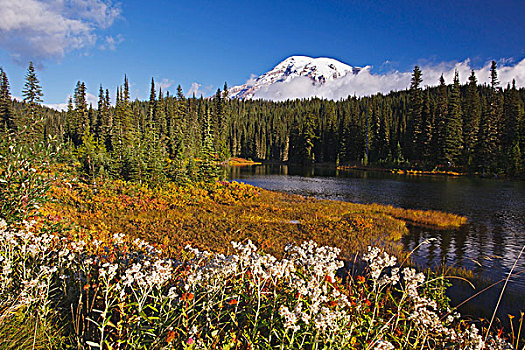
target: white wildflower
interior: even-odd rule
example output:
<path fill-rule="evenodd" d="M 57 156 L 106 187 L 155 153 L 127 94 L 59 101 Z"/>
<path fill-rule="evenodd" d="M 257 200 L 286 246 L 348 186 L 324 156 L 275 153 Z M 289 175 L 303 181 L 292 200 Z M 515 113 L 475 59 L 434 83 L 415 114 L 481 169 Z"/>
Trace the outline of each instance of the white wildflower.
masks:
<path fill-rule="evenodd" d="M 121 233 L 115 233 L 113 236 L 114 243 L 118 245 L 120 245 L 124 243 L 124 241 L 125 235 Z"/>
<path fill-rule="evenodd" d="M 391 350 L 396 348 L 389 342 L 384 340 L 377 341 L 374 345 L 373 349 L 376 350 Z"/>
<path fill-rule="evenodd" d="M 417 290 L 418 286 L 422 284 L 425 281 L 425 277 L 423 273 L 416 273 L 415 269 L 411 268 L 404 268 L 402 272 L 405 283 L 405 292 L 411 297 L 416 297 L 418 294 Z"/>
<path fill-rule="evenodd" d="M 399 282 L 400 278 L 399 272 L 399 268 L 396 267 L 391 270 L 390 276 L 386 275 L 382 276 L 379 281 L 379 284 L 383 286 L 384 285 L 389 285 L 387 284 L 395 285 Z"/>
<path fill-rule="evenodd" d="M 99 271 L 100 276 L 106 280 L 107 281 L 109 281 L 113 279 L 116 275 L 118 267 L 118 265 L 116 264 L 105 263 Z"/>
<path fill-rule="evenodd" d="M 391 256 L 385 252 L 383 252 L 377 247 L 373 247 L 368 246 L 368 252 L 363 255 L 363 260 L 368 262 L 371 272 L 371 276 L 374 280 L 378 280 L 382 272 L 385 268 L 395 266 L 397 259 L 393 256 Z"/>
<path fill-rule="evenodd" d="M 284 321 L 284 326 L 286 329 L 290 329 L 295 332 L 295 331 L 299 331 L 300 327 L 297 323 L 297 318 L 295 313 L 290 312 L 290 311 L 287 306 L 281 305 L 280 309 L 279 307 L 279 312 L 280 316 L 284 318 L 285 322 Z"/>

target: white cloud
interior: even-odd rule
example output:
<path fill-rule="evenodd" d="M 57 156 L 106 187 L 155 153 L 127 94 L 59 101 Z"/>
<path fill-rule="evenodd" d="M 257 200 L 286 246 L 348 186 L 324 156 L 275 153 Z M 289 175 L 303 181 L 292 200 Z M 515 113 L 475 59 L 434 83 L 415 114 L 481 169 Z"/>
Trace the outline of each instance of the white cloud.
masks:
<path fill-rule="evenodd" d="M 56 104 L 45 104 L 43 105 L 52 109 L 54 109 L 58 111 L 66 111 L 67 109 L 68 103 L 60 103 Z"/>
<path fill-rule="evenodd" d="M 35 60 L 53 58 L 60 59 L 69 51 L 93 46 L 97 40 L 97 30 L 108 28 L 121 13 L 119 5 L 113 5 L 110 0 L 0 0 L 0 46 L 10 53 L 16 61 L 27 63 L 28 58 Z"/>
<path fill-rule="evenodd" d="M 202 85 L 196 82 L 193 82 L 187 94 L 187 96 L 190 96 L 194 94 L 196 96 L 198 96 L 199 90 L 199 89 L 201 86 Z"/>
<path fill-rule="evenodd" d="M 116 37 L 114 36 L 107 36 L 104 38 L 104 42 L 100 47 L 100 49 L 105 50 L 115 51 L 117 46 L 123 42 L 124 40 L 123 36 L 119 33 Z"/>
<path fill-rule="evenodd" d="M 247 80 L 246 85 L 250 87 L 254 85 L 256 81 L 257 77 L 258 76 L 252 73 L 251 75 L 250 73 L 250 78 Z"/>
<path fill-rule="evenodd" d="M 112 4 L 111 0 L 51 0 L 47 1 L 55 7 L 62 7 L 66 16 L 71 17 L 78 17 L 95 24 L 100 28 L 105 29 L 111 26 L 116 18 L 121 14 L 120 6 Z"/>
<path fill-rule="evenodd" d="M 59 103 L 51 104 L 53 103 L 45 104 L 44 105 L 44 106 L 60 111 L 66 111 L 68 107 L 68 101 L 70 97 L 72 97 L 70 94 L 64 103 Z M 98 97 L 90 93 L 86 93 L 86 98 L 88 107 L 88 109 L 91 104 L 93 108 L 93 109 L 97 109 L 98 105 Z"/>
<path fill-rule="evenodd" d="M 175 83 L 173 82 L 175 81 L 164 78 L 159 82 L 155 82 L 155 84 L 157 88 L 161 88 L 164 92 Z"/>
<path fill-rule="evenodd" d="M 356 75 L 350 74 L 342 78 L 328 82 L 323 85 L 313 85 L 311 79 L 304 77 L 298 77 L 286 82 L 277 83 L 263 88 L 255 92 L 254 98 L 258 98 L 281 101 L 288 99 L 317 97 L 336 100 L 350 96 L 366 96 L 378 93 L 385 93 L 409 88 L 412 71 L 406 72 L 393 71 L 382 74 L 374 74 L 369 69 L 365 69 Z M 469 59 L 461 62 L 430 64 L 420 67 L 423 74 L 423 85 L 433 86 L 438 85 L 439 78 L 442 73 L 448 85 L 452 82 L 455 70 L 457 69 L 462 83 L 467 82 L 472 69 Z M 503 87 L 515 79 L 517 86 L 525 86 L 525 59 L 514 65 L 508 65 L 509 61 L 503 61 L 498 68 L 498 77 Z M 490 61 L 484 67 L 474 70 L 479 83 L 490 83 Z M 253 83 L 253 77 L 247 83 Z"/>
<path fill-rule="evenodd" d="M 86 98 L 88 106 L 91 104 L 95 110 L 98 106 L 98 97 L 90 93 L 87 93 L 86 96 Z"/>
<path fill-rule="evenodd" d="M 199 83 L 195 82 L 193 82 L 190 88 L 186 94 L 186 96 L 190 96 L 191 97 L 194 93 L 197 98 L 198 98 L 202 96 L 209 96 L 213 94 L 215 94 L 216 90 L 214 90 L 214 86 L 212 85 L 203 85 Z"/>

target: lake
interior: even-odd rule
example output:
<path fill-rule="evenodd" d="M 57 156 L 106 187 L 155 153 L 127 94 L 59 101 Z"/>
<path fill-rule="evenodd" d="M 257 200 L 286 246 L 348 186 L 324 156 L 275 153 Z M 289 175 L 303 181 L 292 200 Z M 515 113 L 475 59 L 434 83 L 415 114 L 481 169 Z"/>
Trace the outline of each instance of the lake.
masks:
<path fill-rule="evenodd" d="M 430 237 L 437 238 L 429 244 L 423 245 L 414 252 L 412 260 L 419 265 L 432 267 L 445 262 L 448 266 L 463 267 L 472 271 L 484 282 L 478 282 L 476 292 L 469 288 L 453 288 L 450 293 L 455 305 L 493 282 L 506 278 L 525 243 L 525 182 L 462 177 L 402 175 L 376 171 L 343 170 L 327 167 L 305 167 L 281 165 L 263 165 L 248 167 L 234 167 L 230 169 L 230 179 L 243 182 L 266 189 L 319 198 L 369 204 L 374 203 L 387 204 L 410 209 L 440 210 L 467 216 L 470 222 L 459 230 L 436 230 L 421 228 L 411 228 L 409 235 L 403 237 L 402 242 L 406 250 L 410 251 Z M 515 314 L 525 309 L 525 253 L 517 262 L 508 286 L 499 315 L 509 311 Z M 499 284 L 467 304 L 461 311 L 476 315 L 486 315 L 492 310 L 503 285 Z"/>

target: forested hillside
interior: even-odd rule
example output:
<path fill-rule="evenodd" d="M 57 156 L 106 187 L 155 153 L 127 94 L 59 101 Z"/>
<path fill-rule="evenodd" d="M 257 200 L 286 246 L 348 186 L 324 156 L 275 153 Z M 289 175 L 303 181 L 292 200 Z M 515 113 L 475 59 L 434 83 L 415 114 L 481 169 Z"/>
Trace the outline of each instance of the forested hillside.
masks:
<path fill-rule="evenodd" d="M 32 64 L 27 71 L 23 102 L 12 101 L 6 73 L 2 71 L 0 110 L 3 130 L 20 130 L 27 126 L 30 140 L 53 138 L 88 176 L 109 175 L 134 180 L 163 181 L 168 178 L 178 181 L 214 176 L 213 162 L 235 156 L 259 160 L 309 164 L 318 163 L 356 164 L 433 170 L 438 168 L 485 174 L 502 173 L 515 177 L 523 174 L 523 152 L 525 145 L 525 122 L 523 116 L 525 89 L 512 85 L 501 87 L 498 82 L 496 62 L 492 63 L 490 85 L 479 85 L 473 71 L 467 85 L 460 85 L 457 73 L 453 82 L 440 81 L 438 87 L 422 87 L 422 74 L 418 67 L 414 69 L 411 86 L 407 90 L 365 97 L 352 97 L 339 101 L 312 99 L 281 102 L 229 99 L 226 85 L 211 98 L 186 98 L 180 86 L 174 95 L 157 89 L 152 78 L 150 101 L 131 101 L 127 76 L 117 89 L 115 102 L 110 100 L 110 92 L 100 85 L 98 106 L 87 105 L 85 83 L 77 82 L 66 112 L 58 112 L 40 105 L 42 90 Z"/>

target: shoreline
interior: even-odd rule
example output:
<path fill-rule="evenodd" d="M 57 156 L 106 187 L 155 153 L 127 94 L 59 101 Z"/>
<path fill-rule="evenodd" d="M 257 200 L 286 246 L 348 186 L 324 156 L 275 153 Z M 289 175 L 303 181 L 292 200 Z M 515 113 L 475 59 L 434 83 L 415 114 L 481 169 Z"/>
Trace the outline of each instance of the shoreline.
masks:
<path fill-rule="evenodd" d="M 252 166 L 256 165 L 304 167 L 319 168 L 329 168 L 344 171 L 367 171 L 388 173 L 396 175 L 415 176 L 433 176 L 459 178 L 482 179 L 504 180 L 511 181 L 525 181 L 525 177 L 514 177 L 503 174 L 496 174 L 468 173 L 450 170 L 436 171 L 430 170 L 408 169 L 395 168 L 395 167 L 388 168 L 370 166 L 356 165 L 338 165 L 334 163 L 325 162 L 321 163 L 315 163 L 308 165 L 298 163 L 294 163 L 274 161 L 247 161 L 246 163 L 232 164 L 234 165 L 222 164 L 228 166 Z"/>

